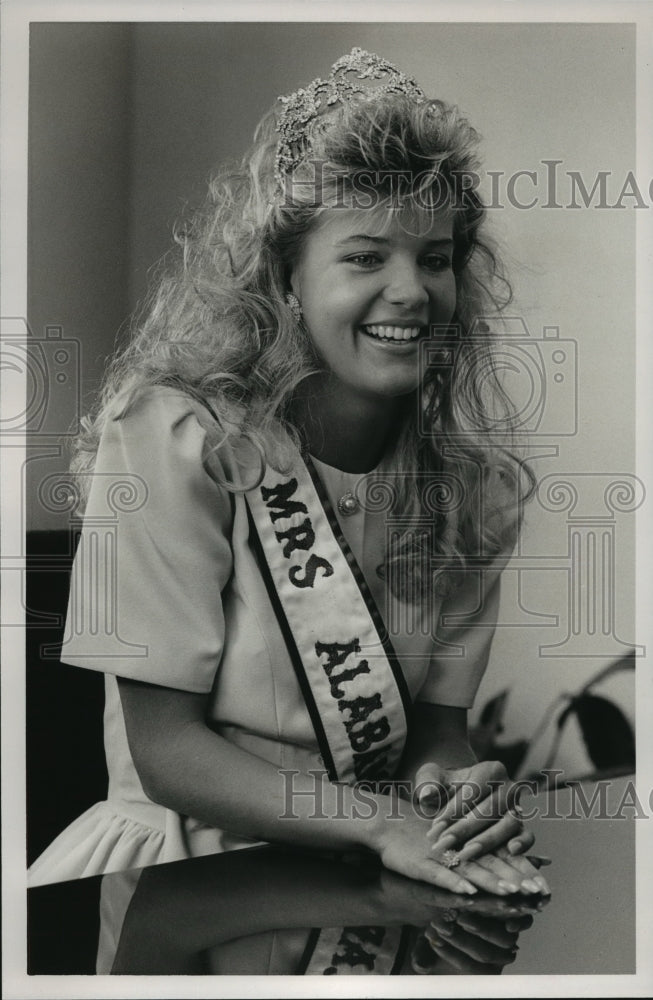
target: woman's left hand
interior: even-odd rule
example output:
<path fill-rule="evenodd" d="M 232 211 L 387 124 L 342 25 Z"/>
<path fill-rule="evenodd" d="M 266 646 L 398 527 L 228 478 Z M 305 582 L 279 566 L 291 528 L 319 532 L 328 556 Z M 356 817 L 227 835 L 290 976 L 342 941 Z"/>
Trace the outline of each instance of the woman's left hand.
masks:
<path fill-rule="evenodd" d="M 551 891 L 545 878 L 539 874 L 538 868 L 527 857 L 510 855 L 505 848 L 498 848 L 491 854 L 487 854 L 470 861 L 459 861 L 463 851 L 457 853 L 457 862 L 453 870 L 461 875 L 480 889 L 500 895 L 507 896 L 516 893 L 535 894 L 549 896 Z"/>
<path fill-rule="evenodd" d="M 423 764 L 416 774 L 416 799 L 421 809 L 431 811 L 434 817 L 429 836 L 435 858 L 441 857 L 446 850 L 457 849 L 461 861 L 475 860 L 505 846 L 509 855 L 519 855 L 529 850 L 534 841 L 533 835 L 524 829 L 519 813 L 517 790 L 503 765 L 496 761 L 484 761 L 464 768 L 446 769 L 434 762 Z"/>

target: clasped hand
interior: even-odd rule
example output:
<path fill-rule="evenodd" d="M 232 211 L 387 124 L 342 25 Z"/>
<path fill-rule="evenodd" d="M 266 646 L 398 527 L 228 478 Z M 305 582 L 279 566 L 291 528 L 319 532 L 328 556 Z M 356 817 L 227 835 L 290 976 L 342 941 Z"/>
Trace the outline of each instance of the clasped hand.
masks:
<path fill-rule="evenodd" d="M 494 893 L 505 894 L 517 891 L 549 894 L 550 890 L 545 880 L 523 855 L 532 847 L 535 836 L 524 828 L 518 801 L 518 788 L 512 782 L 504 766 L 498 761 L 485 761 L 463 768 L 446 770 L 434 762 L 421 765 L 416 776 L 416 794 L 421 808 L 435 812 L 431 827 L 427 834 L 434 860 L 449 865 L 453 864 L 457 872 L 478 887 Z"/>

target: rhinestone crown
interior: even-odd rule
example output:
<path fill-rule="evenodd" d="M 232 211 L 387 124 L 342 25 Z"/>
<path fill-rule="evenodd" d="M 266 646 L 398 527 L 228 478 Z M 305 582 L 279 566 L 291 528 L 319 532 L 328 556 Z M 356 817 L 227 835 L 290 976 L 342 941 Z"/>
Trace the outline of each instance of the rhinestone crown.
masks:
<path fill-rule="evenodd" d="M 407 76 L 383 58 L 355 46 L 349 54 L 341 57 L 334 63 L 327 79 L 316 78 L 309 85 L 287 96 L 279 96 L 282 106 L 277 125 L 280 137 L 276 152 L 275 176 L 279 186 L 283 185 L 284 177 L 293 172 L 309 153 L 318 120 L 339 103 L 343 105 L 362 100 L 373 100 L 388 94 L 404 94 L 418 102 L 426 101 L 426 95 L 413 79 Z M 369 85 L 369 81 L 383 81 L 377 85 Z M 327 128 L 327 122 L 322 122 L 323 127 Z"/>

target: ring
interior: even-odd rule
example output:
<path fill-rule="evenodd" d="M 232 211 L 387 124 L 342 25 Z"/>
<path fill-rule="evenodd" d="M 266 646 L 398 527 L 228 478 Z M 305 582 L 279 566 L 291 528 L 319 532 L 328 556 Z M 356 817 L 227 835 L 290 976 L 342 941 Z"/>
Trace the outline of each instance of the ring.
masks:
<path fill-rule="evenodd" d="M 450 869 L 457 867 L 461 862 L 460 855 L 455 851 L 450 849 L 445 851 L 442 857 L 441 862 L 444 866 Z"/>

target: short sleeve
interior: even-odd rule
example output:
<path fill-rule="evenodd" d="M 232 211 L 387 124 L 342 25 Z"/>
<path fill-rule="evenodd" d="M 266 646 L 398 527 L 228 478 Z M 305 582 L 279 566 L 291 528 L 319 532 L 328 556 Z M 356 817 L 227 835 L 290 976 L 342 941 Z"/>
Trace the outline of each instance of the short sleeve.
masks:
<path fill-rule="evenodd" d="M 101 439 L 81 535 L 73 567 L 67 622 L 60 660 L 70 664 L 202 694 L 211 689 L 225 643 L 222 593 L 232 572 L 232 495 L 220 484 L 219 461 L 208 435 L 213 417 L 197 403 L 173 389 L 156 388 L 139 398 L 122 418 L 108 420 Z"/>
<path fill-rule="evenodd" d="M 487 665 L 498 618 L 500 595 L 500 575 L 504 559 L 499 566 L 491 566 L 468 572 L 462 585 L 445 599 L 441 606 L 437 632 L 438 644 L 429 664 L 427 677 L 417 696 L 418 701 L 465 708 L 471 707 Z"/>

